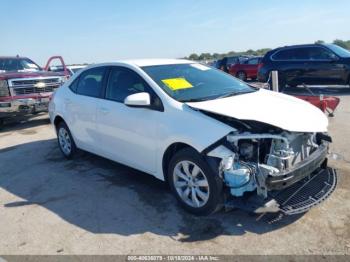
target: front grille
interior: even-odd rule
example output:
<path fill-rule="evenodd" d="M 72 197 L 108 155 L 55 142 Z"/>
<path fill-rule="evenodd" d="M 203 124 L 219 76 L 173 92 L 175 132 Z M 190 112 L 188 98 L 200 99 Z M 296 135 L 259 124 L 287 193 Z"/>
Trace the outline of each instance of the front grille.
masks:
<path fill-rule="evenodd" d="M 52 84 L 56 84 L 60 83 L 60 78 L 39 78 L 37 79 L 32 79 L 16 80 L 12 80 L 11 82 L 13 87 L 22 86 L 33 86 L 39 83 Z"/>
<path fill-rule="evenodd" d="M 49 92 L 53 92 L 59 86 L 53 87 L 55 86 L 46 86 L 48 87 L 40 88 L 33 87 L 19 88 L 15 88 L 13 89 L 16 96 L 17 95 L 34 94 Z"/>
<path fill-rule="evenodd" d="M 13 95 L 19 95 L 36 94 L 43 93 L 52 92 L 61 85 L 61 79 L 56 77 L 51 77 L 49 78 L 41 78 L 21 79 L 17 79 L 11 80 L 10 79 L 9 84 L 12 89 L 13 93 Z"/>

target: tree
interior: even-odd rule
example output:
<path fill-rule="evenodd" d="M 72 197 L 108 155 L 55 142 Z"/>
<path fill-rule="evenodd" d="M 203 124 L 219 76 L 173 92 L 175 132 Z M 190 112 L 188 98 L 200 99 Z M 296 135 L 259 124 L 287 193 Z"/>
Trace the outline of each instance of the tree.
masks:
<path fill-rule="evenodd" d="M 267 52 L 272 50 L 269 48 L 261 48 L 263 49 L 254 50 L 250 49 L 246 51 L 242 52 L 239 52 L 231 51 L 227 53 L 212 53 L 214 54 L 206 53 L 202 53 L 198 55 L 194 53 L 189 56 L 188 59 L 193 60 L 216 60 L 220 59 L 224 57 L 228 57 L 244 55 L 249 55 L 264 56 Z M 332 42 L 335 44 L 346 49 L 350 50 L 350 40 L 346 41 L 338 39 L 337 39 Z M 315 44 L 322 44 L 326 43 L 322 40 L 319 40 L 315 41 Z"/>
<path fill-rule="evenodd" d="M 199 60 L 199 56 L 197 54 L 193 53 L 194 54 L 191 54 L 188 58 L 191 60 Z"/>
<path fill-rule="evenodd" d="M 324 44 L 326 43 L 322 40 L 319 40 L 315 41 L 315 44 Z"/>
<path fill-rule="evenodd" d="M 333 44 L 335 44 L 346 49 L 350 50 L 350 39 L 349 41 L 345 41 L 337 39 L 333 41 Z"/>
<path fill-rule="evenodd" d="M 221 58 L 221 55 L 218 53 L 214 53 L 212 56 L 213 59 L 217 60 Z"/>
<path fill-rule="evenodd" d="M 200 53 L 199 60 L 208 60 L 212 59 L 212 57 L 210 53 L 202 53 L 201 55 Z"/>

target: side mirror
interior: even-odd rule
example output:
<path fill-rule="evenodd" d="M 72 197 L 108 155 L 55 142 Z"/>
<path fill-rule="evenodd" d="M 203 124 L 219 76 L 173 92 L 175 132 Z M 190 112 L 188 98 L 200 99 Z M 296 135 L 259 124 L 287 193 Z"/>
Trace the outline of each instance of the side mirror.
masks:
<path fill-rule="evenodd" d="M 127 96 L 124 101 L 124 104 L 131 107 L 148 107 L 151 105 L 151 101 L 150 96 L 149 94 L 145 92 L 140 92 L 142 93 L 138 93 Z"/>

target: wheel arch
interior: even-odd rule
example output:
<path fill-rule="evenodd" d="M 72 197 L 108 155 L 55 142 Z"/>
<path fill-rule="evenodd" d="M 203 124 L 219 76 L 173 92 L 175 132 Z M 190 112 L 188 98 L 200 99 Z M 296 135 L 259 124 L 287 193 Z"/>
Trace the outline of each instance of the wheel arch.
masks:
<path fill-rule="evenodd" d="M 172 157 L 179 151 L 185 148 L 190 148 L 194 150 L 199 153 L 194 147 L 188 144 L 181 142 L 175 142 L 168 146 L 166 150 L 164 152 L 162 159 L 162 168 L 164 179 L 168 184 L 168 165 Z"/>
<path fill-rule="evenodd" d="M 56 129 L 57 129 L 58 125 L 62 122 L 66 123 L 62 116 L 58 115 L 56 115 L 54 119 L 53 123 Z"/>

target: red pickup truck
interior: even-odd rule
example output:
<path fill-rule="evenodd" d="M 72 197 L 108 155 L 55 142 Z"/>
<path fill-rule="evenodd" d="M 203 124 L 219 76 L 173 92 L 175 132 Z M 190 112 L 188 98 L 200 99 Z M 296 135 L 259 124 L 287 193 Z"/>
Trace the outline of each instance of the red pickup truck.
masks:
<path fill-rule="evenodd" d="M 3 123 L 4 119 L 10 117 L 21 114 L 34 113 L 43 111 L 47 111 L 50 98 L 54 90 L 60 86 L 67 79 L 65 72 L 59 73 L 53 72 L 49 72 L 39 66 L 31 60 L 25 57 L 15 56 L 17 57 L 0 57 L 0 124 Z"/>
<path fill-rule="evenodd" d="M 253 80 L 255 80 L 257 77 L 258 70 L 261 64 L 262 57 L 253 57 L 249 59 L 244 61 L 244 62 L 232 65 L 229 69 L 229 73 L 234 76 L 244 81 L 245 81 L 249 78 Z"/>

